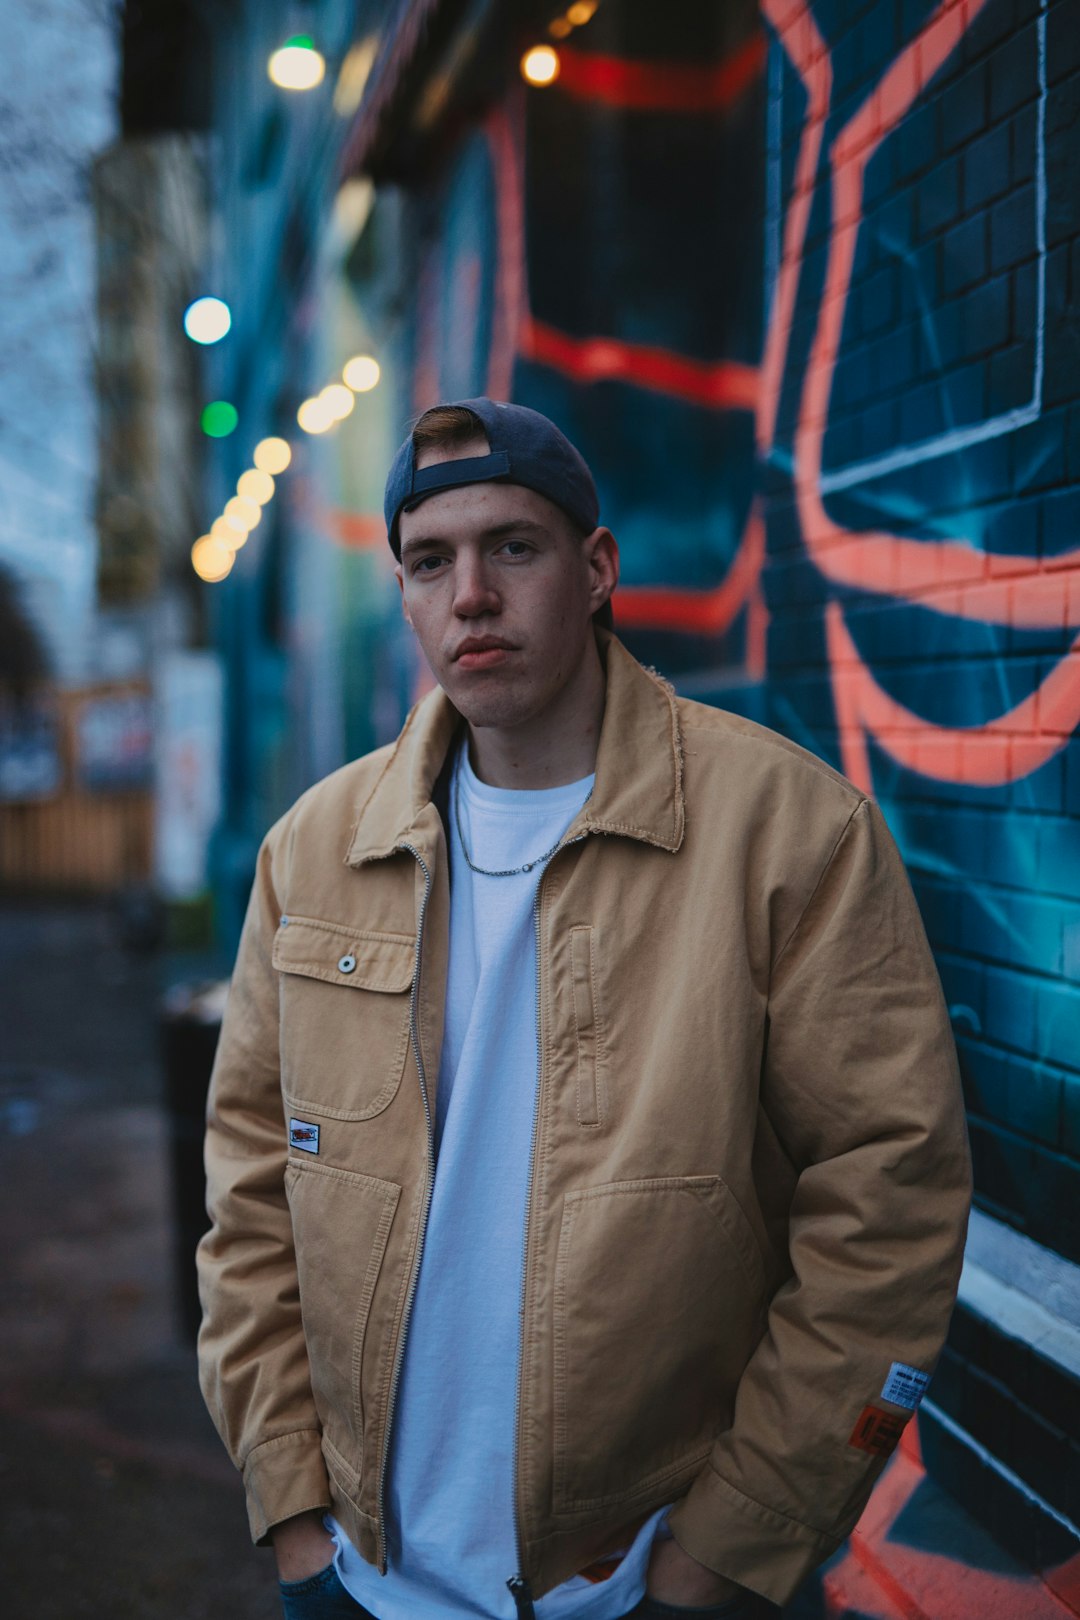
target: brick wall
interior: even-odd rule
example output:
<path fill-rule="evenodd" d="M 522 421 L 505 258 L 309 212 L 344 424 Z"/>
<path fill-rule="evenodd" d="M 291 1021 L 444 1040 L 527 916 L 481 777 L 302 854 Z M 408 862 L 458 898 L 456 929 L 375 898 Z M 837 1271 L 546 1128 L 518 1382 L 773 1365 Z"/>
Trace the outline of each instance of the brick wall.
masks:
<path fill-rule="evenodd" d="M 1080 5 L 1020 0 L 946 6 L 888 3 L 763 7 L 773 27 L 771 162 L 779 175 L 769 227 L 797 249 L 797 289 L 771 459 L 793 475 L 774 479 L 767 507 L 770 711 L 780 727 L 816 744 L 880 799 L 907 860 L 953 1012 L 966 1088 L 980 1204 L 1043 1243 L 1080 1260 L 1080 747 L 1073 735 L 1080 713 L 1080 321 L 1077 316 Z M 832 79 L 804 235 L 792 231 L 797 165 L 815 131 L 811 86 L 829 66 Z"/>

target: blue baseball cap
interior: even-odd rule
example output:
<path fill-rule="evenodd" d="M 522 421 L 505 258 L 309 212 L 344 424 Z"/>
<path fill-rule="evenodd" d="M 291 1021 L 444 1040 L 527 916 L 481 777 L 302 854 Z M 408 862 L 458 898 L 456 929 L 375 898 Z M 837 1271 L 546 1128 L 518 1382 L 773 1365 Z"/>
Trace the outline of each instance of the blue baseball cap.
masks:
<path fill-rule="evenodd" d="M 487 455 L 438 462 L 417 471 L 415 464 L 415 450 L 411 432 L 400 447 L 391 466 L 385 487 L 384 512 L 389 542 L 396 558 L 400 559 L 399 516 L 428 497 L 445 489 L 481 482 L 504 481 L 532 488 L 561 508 L 587 534 L 598 526 L 599 502 L 594 480 L 582 456 L 548 417 L 525 406 L 479 397 L 444 403 L 471 410 L 480 421 L 490 448 Z"/>

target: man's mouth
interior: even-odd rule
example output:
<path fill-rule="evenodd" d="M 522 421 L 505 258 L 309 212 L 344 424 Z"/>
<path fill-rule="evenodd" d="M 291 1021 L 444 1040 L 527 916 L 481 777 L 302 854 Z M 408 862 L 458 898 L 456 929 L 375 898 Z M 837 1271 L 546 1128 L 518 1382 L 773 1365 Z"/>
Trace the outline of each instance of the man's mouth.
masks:
<path fill-rule="evenodd" d="M 514 650 L 511 644 L 498 637 L 466 638 L 454 655 L 454 660 L 460 668 L 467 670 L 482 670 L 497 667 L 505 662 L 510 652 Z"/>

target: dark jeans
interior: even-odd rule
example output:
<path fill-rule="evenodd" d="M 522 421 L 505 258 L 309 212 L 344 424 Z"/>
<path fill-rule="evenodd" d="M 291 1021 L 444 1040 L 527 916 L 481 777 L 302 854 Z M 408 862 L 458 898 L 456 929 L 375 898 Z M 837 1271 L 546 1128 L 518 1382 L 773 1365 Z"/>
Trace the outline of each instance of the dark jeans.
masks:
<path fill-rule="evenodd" d="M 330 1566 L 317 1574 L 297 1582 L 278 1582 L 286 1620 L 376 1620 L 373 1616 L 350 1596 L 341 1583 L 334 1568 Z M 737 1598 L 706 1607 L 683 1607 L 664 1604 L 647 1594 L 622 1620 L 679 1620 L 679 1616 L 699 1620 L 755 1620 L 756 1615 L 776 1611 L 756 1608 L 751 1600 Z"/>

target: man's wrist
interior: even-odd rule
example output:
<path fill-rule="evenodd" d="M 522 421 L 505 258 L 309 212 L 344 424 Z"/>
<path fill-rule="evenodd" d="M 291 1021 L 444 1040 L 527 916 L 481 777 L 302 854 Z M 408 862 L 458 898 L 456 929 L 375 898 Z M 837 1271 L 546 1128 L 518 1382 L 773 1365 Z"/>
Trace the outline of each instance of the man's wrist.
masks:
<path fill-rule="evenodd" d="M 306 1579 L 324 1569 L 332 1559 L 334 1547 L 333 1539 L 323 1524 L 323 1510 L 313 1509 L 291 1517 L 278 1523 L 270 1532 L 276 1558 L 279 1578 L 288 1582 Z"/>
<path fill-rule="evenodd" d="M 648 1593 L 663 1602 L 688 1606 L 711 1605 L 744 1594 L 745 1588 L 703 1565 L 686 1552 L 673 1537 L 655 1541 L 648 1570 L 647 1587 Z"/>

